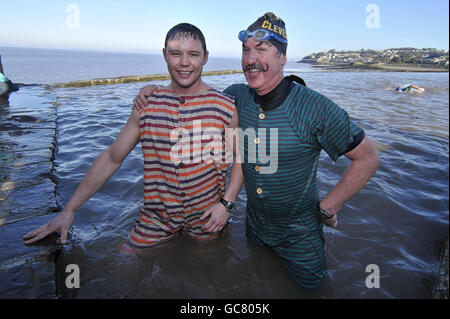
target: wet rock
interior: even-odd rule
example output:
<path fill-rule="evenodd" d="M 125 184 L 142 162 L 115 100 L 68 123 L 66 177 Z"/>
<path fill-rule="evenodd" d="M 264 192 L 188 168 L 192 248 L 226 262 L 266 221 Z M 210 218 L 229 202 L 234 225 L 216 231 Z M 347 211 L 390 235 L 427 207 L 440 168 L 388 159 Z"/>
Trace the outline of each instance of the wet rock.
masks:
<path fill-rule="evenodd" d="M 0 298 L 55 298 L 54 270 L 55 266 L 54 260 L 61 247 L 58 241 L 58 236 L 55 234 L 33 245 L 25 245 L 22 238 L 26 233 L 35 229 L 37 224 L 44 224 L 50 220 L 52 216 L 42 216 L 34 218 L 27 219 L 13 223 L 5 224 L 0 225 L 0 251 L 2 251 L 2 256 L 0 262 Z"/>
<path fill-rule="evenodd" d="M 169 80 L 171 75 L 165 74 L 150 74 L 152 75 L 130 76 L 124 76 L 113 78 L 104 78 L 96 79 L 81 81 L 74 81 L 63 83 L 59 83 L 52 85 L 57 88 L 76 87 L 84 87 L 88 86 L 101 85 L 118 84 L 127 83 L 142 82 L 162 80 Z M 242 73 L 242 70 L 224 70 L 222 71 L 207 71 L 202 73 L 202 76 L 210 76 L 224 74 L 231 74 Z"/>
<path fill-rule="evenodd" d="M 437 275 L 436 281 L 433 293 L 433 298 L 438 299 L 449 299 L 449 243 L 447 239 L 446 249 L 445 247 L 441 261 L 441 262 L 439 271 Z"/>
<path fill-rule="evenodd" d="M 39 182 L 37 185 L 32 185 L 28 187 L 18 187 L 16 188 L 14 183 L 9 181 L 11 189 L 0 193 L 2 200 L 0 204 L 1 209 L 0 218 L 3 224 L 9 224 L 17 221 L 36 216 L 47 214 L 56 211 L 57 208 L 54 191 L 55 191 L 55 186 L 53 182 L 47 179 Z"/>
<path fill-rule="evenodd" d="M 55 298 L 55 259 L 61 247 L 55 234 L 33 245 L 25 245 L 22 238 L 25 234 L 46 223 L 53 217 L 53 213 L 57 208 L 55 191 L 56 187 L 53 175 L 53 160 L 55 151 L 56 121 L 56 111 L 53 102 L 53 96 L 47 91 L 37 87 L 24 87 L 21 91 L 10 95 L 9 105 L 0 111 L 0 248 L 1 253 L 0 264 L 0 298 Z"/>

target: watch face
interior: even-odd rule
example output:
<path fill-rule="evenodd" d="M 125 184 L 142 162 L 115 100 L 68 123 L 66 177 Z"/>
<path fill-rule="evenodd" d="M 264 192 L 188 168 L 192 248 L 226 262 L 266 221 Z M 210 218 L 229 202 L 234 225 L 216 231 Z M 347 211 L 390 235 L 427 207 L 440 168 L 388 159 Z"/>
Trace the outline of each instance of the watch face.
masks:
<path fill-rule="evenodd" d="M 234 205 L 234 203 L 229 202 L 223 199 L 223 198 L 219 200 L 221 201 L 221 202 L 225 207 L 227 211 L 231 211 L 233 209 Z"/>
<path fill-rule="evenodd" d="M 331 215 L 327 212 L 325 210 L 321 209 L 320 212 L 323 219 L 329 219 L 333 217 L 333 215 Z"/>

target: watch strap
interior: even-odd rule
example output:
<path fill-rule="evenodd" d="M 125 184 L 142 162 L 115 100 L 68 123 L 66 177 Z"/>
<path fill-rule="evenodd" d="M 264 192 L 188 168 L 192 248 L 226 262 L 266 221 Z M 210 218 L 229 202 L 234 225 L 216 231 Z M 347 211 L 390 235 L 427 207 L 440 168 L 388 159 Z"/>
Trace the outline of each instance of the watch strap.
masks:
<path fill-rule="evenodd" d="M 325 210 L 320 207 L 320 203 L 319 201 L 317 208 L 319 214 L 322 219 L 322 220 L 326 220 L 330 219 L 334 217 L 335 216 L 331 214 Z"/>
<path fill-rule="evenodd" d="M 220 198 L 220 203 L 224 205 L 227 211 L 231 213 L 234 207 L 234 203 L 228 201 L 222 198 Z"/>

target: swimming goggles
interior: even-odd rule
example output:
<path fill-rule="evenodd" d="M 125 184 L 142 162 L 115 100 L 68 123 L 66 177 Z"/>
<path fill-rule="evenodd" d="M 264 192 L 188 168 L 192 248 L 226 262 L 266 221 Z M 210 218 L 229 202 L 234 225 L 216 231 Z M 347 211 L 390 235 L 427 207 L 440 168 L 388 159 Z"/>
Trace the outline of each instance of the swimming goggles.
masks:
<path fill-rule="evenodd" d="M 283 44 L 287 44 L 287 40 L 280 37 L 274 33 L 264 29 L 259 29 L 252 32 L 245 30 L 240 31 L 238 37 L 241 42 L 245 42 L 250 36 L 254 38 L 255 40 L 260 41 L 266 41 L 272 39 L 273 39 L 277 40 Z"/>

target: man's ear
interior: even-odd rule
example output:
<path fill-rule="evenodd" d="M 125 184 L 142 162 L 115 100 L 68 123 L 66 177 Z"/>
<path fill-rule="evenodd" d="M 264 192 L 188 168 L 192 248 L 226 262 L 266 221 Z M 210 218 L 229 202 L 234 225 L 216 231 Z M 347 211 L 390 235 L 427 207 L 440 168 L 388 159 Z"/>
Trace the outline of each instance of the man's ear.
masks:
<path fill-rule="evenodd" d="M 209 51 L 206 51 L 205 54 L 204 58 L 203 65 L 207 65 L 206 64 L 208 60 L 209 55 Z"/>
<path fill-rule="evenodd" d="M 282 54 L 282 63 L 283 67 L 286 65 L 287 61 L 287 56 L 284 54 Z"/>
<path fill-rule="evenodd" d="M 167 63 L 166 55 L 166 51 L 165 48 L 162 49 L 164 59 Z"/>

